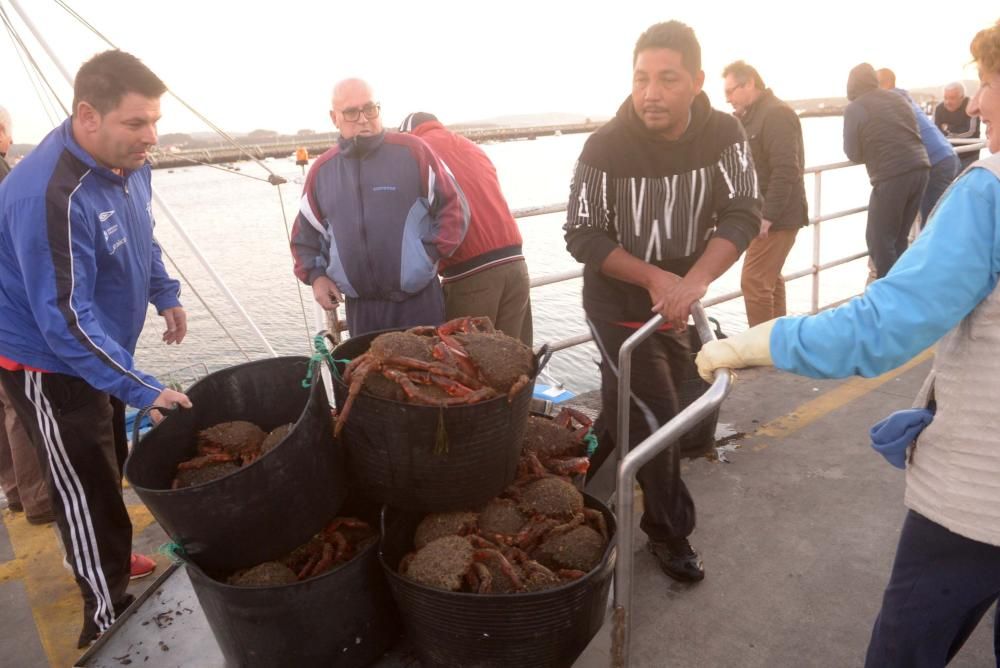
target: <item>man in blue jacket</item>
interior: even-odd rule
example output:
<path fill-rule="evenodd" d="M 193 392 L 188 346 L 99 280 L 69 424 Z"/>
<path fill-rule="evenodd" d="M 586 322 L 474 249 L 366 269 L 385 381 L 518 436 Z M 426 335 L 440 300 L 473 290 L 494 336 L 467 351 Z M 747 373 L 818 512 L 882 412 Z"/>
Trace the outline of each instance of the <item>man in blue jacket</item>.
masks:
<path fill-rule="evenodd" d="M 307 177 L 299 213 L 293 227 L 291 243 L 295 275 L 313 289 L 314 298 L 327 311 L 333 310 L 347 296 L 347 324 L 352 336 L 383 329 L 442 324 L 445 317 L 444 296 L 437 275 L 438 261 L 453 254 L 464 238 L 469 222 L 469 206 L 451 174 L 422 140 L 410 134 L 384 132 L 371 85 L 360 79 L 345 79 L 334 86 L 330 116 L 340 133 L 338 143 L 316 160 Z"/>
<path fill-rule="evenodd" d="M 894 92 L 904 98 L 910 106 L 918 125 L 919 132 L 931 165 L 927 185 L 920 203 L 920 230 L 925 226 L 929 218 L 930 213 L 947 188 L 959 173 L 960 165 L 959 159 L 954 149 L 940 130 L 915 102 L 906 90 L 896 86 L 896 78 L 892 69 L 882 68 L 876 71 L 880 88 Z"/>
<path fill-rule="evenodd" d="M 46 473 L 66 557 L 82 593 L 84 620 L 78 646 L 84 647 L 107 629 L 133 598 L 125 592 L 129 579 L 152 572 L 152 560 L 131 553 L 132 528 L 121 494 L 121 471 L 127 452 L 123 404 L 191 407 L 189 399 L 134 367 L 133 354 L 150 302 L 166 320 L 165 343 L 180 343 L 186 332 L 186 317 L 179 301 L 179 283 L 167 275 L 152 230 L 150 167 L 146 163 L 148 149 L 155 144 L 164 84 L 135 57 L 120 51 L 106 51 L 86 62 L 75 76 L 73 116 L 51 132 L 0 186 L 0 382 L 27 428 Z"/>
<path fill-rule="evenodd" d="M 930 165 L 914 115 L 907 102 L 894 93 L 880 89 L 874 68 L 869 63 L 862 63 L 851 70 L 847 86 L 847 96 L 850 101 L 844 112 L 844 152 L 851 161 L 865 164 L 872 186 L 867 217 L 866 240 L 870 257 L 874 263 L 877 279 L 885 276 L 901 254 L 906 250 L 909 231 L 916 217 L 927 182 Z"/>

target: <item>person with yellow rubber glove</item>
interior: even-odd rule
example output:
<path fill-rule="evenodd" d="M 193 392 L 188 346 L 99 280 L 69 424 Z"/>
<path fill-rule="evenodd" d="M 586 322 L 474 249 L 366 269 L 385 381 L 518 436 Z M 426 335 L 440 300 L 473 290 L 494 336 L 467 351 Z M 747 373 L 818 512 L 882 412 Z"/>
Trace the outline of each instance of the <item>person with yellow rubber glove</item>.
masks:
<path fill-rule="evenodd" d="M 984 120 L 991 157 L 977 162 L 950 187 L 932 213 L 926 230 L 883 278 L 871 284 L 864 294 L 837 308 L 807 317 L 784 317 L 758 325 L 741 334 L 705 345 L 696 359 L 700 375 L 711 381 L 715 369 L 766 365 L 812 377 L 875 376 L 897 367 L 938 341 L 934 366 L 911 411 L 901 411 L 875 427 L 873 437 L 889 432 L 883 444 L 904 446 L 918 430 L 920 439 L 901 457 L 881 451 L 896 465 L 906 465 L 906 514 L 893 568 L 867 652 L 866 667 L 944 666 L 956 653 L 1000 593 L 1000 401 L 1000 76 L 1000 22 L 976 35 L 970 48 L 980 70 L 981 87 L 967 109 Z M 924 424 L 901 424 L 899 420 L 913 418 Z M 1000 639 L 1000 620 L 994 629 Z"/>
<path fill-rule="evenodd" d="M 735 369 L 760 366 L 771 366 L 773 363 L 770 352 L 770 338 L 772 330 L 778 320 L 773 319 L 750 328 L 744 332 L 705 344 L 696 358 L 699 375 L 708 383 L 713 383 L 715 370 L 720 368 Z"/>

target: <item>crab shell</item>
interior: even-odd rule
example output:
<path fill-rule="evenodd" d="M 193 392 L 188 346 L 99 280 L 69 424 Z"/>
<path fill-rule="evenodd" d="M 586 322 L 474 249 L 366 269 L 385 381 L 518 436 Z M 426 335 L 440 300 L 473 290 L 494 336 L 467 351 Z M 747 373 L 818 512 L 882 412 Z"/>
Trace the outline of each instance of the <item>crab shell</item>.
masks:
<path fill-rule="evenodd" d="M 401 575 L 428 586 L 448 591 L 458 591 L 462 588 L 464 576 L 472 564 L 474 549 L 467 539 L 456 536 L 445 536 L 431 542 L 416 552 L 406 565 Z"/>
<path fill-rule="evenodd" d="M 553 534 L 543 540 L 539 547 L 531 555 L 542 564 L 553 569 L 572 569 L 588 572 L 599 564 L 607 546 L 606 542 L 597 531 L 587 526 L 578 526 L 566 532 Z"/>
<path fill-rule="evenodd" d="M 539 515 L 553 518 L 570 519 L 583 511 L 583 496 L 569 481 L 553 476 L 547 476 L 529 483 L 521 490 L 518 505 L 519 510 L 530 516 Z"/>
<path fill-rule="evenodd" d="M 446 536 L 461 536 L 476 530 L 478 514 L 473 512 L 461 511 L 430 513 L 423 518 L 416 528 L 414 536 L 414 547 L 419 550 L 434 540 Z"/>

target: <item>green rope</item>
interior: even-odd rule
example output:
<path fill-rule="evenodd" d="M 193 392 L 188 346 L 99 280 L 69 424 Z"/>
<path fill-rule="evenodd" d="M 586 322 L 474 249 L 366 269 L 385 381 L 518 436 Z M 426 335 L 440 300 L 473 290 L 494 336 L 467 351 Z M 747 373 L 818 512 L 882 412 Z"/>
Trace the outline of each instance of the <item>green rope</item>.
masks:
<path fill-rule="evenodd" d="M 598 439 L 592 428 L 590 428 L 582 441 L 587 444 L 587 457 L 592 458 L 598 447 Z"/>
<path fill-rule="evenodd" d="M 183 561 L 182 556 L 186 555 L 186 551 L 179 543 L 170 542 L 162 545 L 157 549 L 157 553 L 167 557 L 174 563 L 179 563 Z"/>
<path fill-rule="evenodd" d="M 351 360 L 347 359 L 334 359 L 331 352 L 327 347 L 325 342 L 325 338 L 323 334 L 316 334 L 313 340 L 314 348 L 316 352 L 312 355 L 306 376 L 302 383 L 303 388 L 310 388 L 314 382 L 314 370 L 319 362 L 326 362 L 335 376 L 339 378 L 340 374 L 338 369 L 336 363 L 348 364 Z"/>

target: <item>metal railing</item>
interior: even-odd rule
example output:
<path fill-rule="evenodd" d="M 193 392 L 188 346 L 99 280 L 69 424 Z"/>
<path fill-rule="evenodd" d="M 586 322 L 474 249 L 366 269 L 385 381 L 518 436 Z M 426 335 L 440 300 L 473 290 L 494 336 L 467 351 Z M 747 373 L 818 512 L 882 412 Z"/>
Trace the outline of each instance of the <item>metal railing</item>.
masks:
<path fill-rule="evenodd" d="M 680 436 L 715 410 L 729 393 L 732 385 L 732 375 L 729 369 L 716 369 L 714 381 L 706 392 L 634 448 L 622 447 L 628 443 L 631 391 L 631 357 L 633 351 L 666 321 L 658 314 L 647 322 L 624 342 L 619 351 L 617 450 L 616 513 L 617 522 L 616 561 L 614 576 L 614 603 L 612 611 L 612 647 L 611 662 L 616 668 L 629 665 L 632 585 L 634 565 L 633 543 L 634 529 L 634 484 L 640 468 L 669 447 L 678 447 Z M 701 303 L 696 301 L 690 308 L 701 342 L 706 343 L 716 338 Z"/>
<path fill-rule="evenodd" d="M 819 305 L 820 276 L 822 272 L 869 256 L 867 250 L 840 257 L 825 263 L 820 263 L 821 241 L 821 223 L 868 211 L 867 205 L 842 210 L 826 214 L 822 214 L 822 175 L 827 172 L 859 166 L 858 162 L 845 161 L 806 168 L 803 173 L 813 175 L 813 215 L 808 221 L 813 230 L 812 241 L 812 262 L 809 267 L 782 275 L 785 283 L 808 276 L 812 277 L 810 314 L 815 313 L 829 305 Z M 532 277 L 529 283 L 532 289 L 580 278 L 584 275 L 582 267 L 570 270 Z M 567 211 L 566 204 L 556 204 L 514 209 L 511 214 L 518 219 Z M 550 348 L 553 352 L 592 341 L 592 335 L 588 332 L 561 339 L 550 343 Z M 987 147 L 984 140 L 949 139 L 958 154 L 975 151 Z M 744 295 L 741 289 L 702 300 L 702 306 L 706 308 L 739 299 Z"/>

